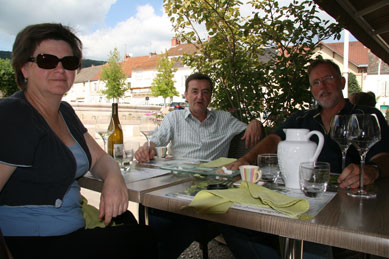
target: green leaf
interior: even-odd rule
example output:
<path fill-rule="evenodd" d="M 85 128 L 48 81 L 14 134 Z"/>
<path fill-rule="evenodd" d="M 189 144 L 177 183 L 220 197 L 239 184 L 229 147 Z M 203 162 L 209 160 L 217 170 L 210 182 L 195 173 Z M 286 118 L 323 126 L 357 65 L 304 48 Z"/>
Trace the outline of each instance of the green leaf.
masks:
<path fill-rule="evenodd" d="M 204 1 L 192 0 L 181 1 L 169 0 L 179 12 L 173 25 L 177 36 L 182 42 L 197 44 L 198 50 L 196 54 L 183 56 L 182 62 L 195 70 L 208 74 L 215 82 L 211 106 L 218 109 L 231 111 L 237 118 L 247 122 L 255 118 L 260 118 L 264 120 L 266 126 L 274 127 L 295 111 L 302 108 L 306 110 L 312 102 L 312 97 L 309 91 L 309 82 L 305 70 L 312 57 L 313 51 L 319 42 L 331 37 L 340 37 L 341 27 L 316 17 L 316 5 L 310 1 L 293 1 L 288 7 L 280 7 L 276 0 L 253 0 L 246 2 L 254 15 L 247 18 L 240 16 L 239 9 L 243 2 L 235 0 L 208 0 Z M 204 40 L 204 26 L 211 40 Z M 270 115 L 264 119 L 263 113 Z M 164 8 L 168 8 L 165 1 Z"/>

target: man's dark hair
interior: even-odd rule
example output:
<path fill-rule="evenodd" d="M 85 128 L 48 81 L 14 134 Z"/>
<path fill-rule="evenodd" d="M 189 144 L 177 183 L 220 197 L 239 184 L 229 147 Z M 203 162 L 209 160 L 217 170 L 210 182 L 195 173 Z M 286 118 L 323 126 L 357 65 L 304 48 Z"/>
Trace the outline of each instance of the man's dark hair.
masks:
<path fill-rule="evenodd" d="M 206 80 L 210 83 L 211 93 L 213 89 L 213 83 L 210 77 L 204 74 L 197 72 L 192 74 L 186 79 L 185 84 L 185 91 L 186 93 L 188 89 L 188 85 L 190 81 L 195 80 Z"/>
<path fill-rule="evenodd" d="M 309 65 L 309 66 L 307 70 L 308 74 L 309 75 L 310 75 L 312 70 L 316 67 L 323 64 L 332 66 L 338 74 L 340 78 L 342 75 L 339 66 L 331 60 L 327 59 L 323 59 L 319 58 L 315 60 Z"/>

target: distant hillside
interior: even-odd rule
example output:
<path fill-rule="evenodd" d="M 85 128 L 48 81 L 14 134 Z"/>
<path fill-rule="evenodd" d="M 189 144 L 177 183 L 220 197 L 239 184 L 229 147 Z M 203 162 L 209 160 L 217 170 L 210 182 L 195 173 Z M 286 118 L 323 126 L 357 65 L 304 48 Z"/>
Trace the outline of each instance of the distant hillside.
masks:
<path fill-rule="evenodd" d="M 82 66 L 83 68 L 92 66 L 93 65 L 95 66 L 105 64 L 103 63 L 107 63 L 104 61 L 100 61 L 88 59 L 83 59 L 82 62 Z M 0 51 L 0 59 L 11 59 L 11 53 L 13 52 L 7 51 Z"/>
<path fill-rule="evenodd" d="M 104 64 L 107 62 L 105 61 L 100 61 L 88 59 L 83 59 L 82 62 L 82 68 L 89 67 L 93 65 L 95 66 Z"/>
<path fill-rule="evenodd" d="M 9 51 L 0 51 L 0 58 L 3 59 L 10 59 L 11 57 L 11 52 Z"/>

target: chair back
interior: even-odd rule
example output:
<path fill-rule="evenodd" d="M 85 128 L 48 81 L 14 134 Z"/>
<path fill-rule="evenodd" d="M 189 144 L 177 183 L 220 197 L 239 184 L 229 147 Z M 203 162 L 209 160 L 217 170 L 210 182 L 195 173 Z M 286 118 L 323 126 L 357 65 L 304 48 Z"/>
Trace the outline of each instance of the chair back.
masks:
<path fill-rule="evenodd" d="M 245 147 L 245 141 L 240 139 L 244 136 L 245 131 L 242 131 L 242 132 L 235 136 L 231 141 L 229 150 L 228 155 L 229 158 L 237 158 L 237 159 L 245 155 L 249 150 L 249 149 Z"/>

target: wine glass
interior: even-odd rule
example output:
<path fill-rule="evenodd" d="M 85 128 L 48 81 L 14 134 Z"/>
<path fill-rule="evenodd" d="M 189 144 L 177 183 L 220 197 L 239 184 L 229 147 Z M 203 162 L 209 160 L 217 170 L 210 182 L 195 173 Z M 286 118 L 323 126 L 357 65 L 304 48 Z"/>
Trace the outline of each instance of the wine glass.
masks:
<path fill-rule="evenodd" d="M 330 131 L 330 135 L 333 140 L 338 144 L 341 150 L 342 156 L 342 165 L 341 169 L 343 170 L 345 167 L 346 154 L 349 147 L 351 143 L 350 142 L 348 138 L 348 124 L 350 117 L 350 115 L 335 115 L 332 121 L 331 120 Z"/>
<path fill-rule="evenodd" d="M 149 148 L 150 146 L 150 138 L 153 134 L 157 128 L 158 126 L 155 116 L 152 114 L 147 114 L 143 116 L 142 115 L 140 122 L 140 131 L 146 138 L 148 145 Z"/>
<path fill-rule="evenodd" d="M 348 137 L 351 143 L 358 151 L 360 155 L 361 160 L 360 164 L 361 168 L 360 177 L 360 186 L 358 190 L 350 190 L 347 194 L 352 197 L 371 198 L 376 198 L 376 193 L 369 191 L 363 189 L 363 177 L 365 161 L 366 155 L 370 148 L 381 139 L 381 132 L 379 123 L 377 118 L 375 114 L 353 114 L 350 119 L 348 125 L 349 133 Z"/>
<path fill-rule="evenodd" d="M 105 152 L 108 152 L 108 149 L 107 144 L 109 136 L 114 132 L 114 128 L 109 128 L 109 124 L 108 127 L 105 123 L 104 125 L 100 124 L 96 124 L 96 132 L 99 134 L 103 141 L 104 149 Z M 114 125 L 113 123 L 112 121 L 112 125 Z M 113 120 L 112 117 L 111 120 Z"/>

